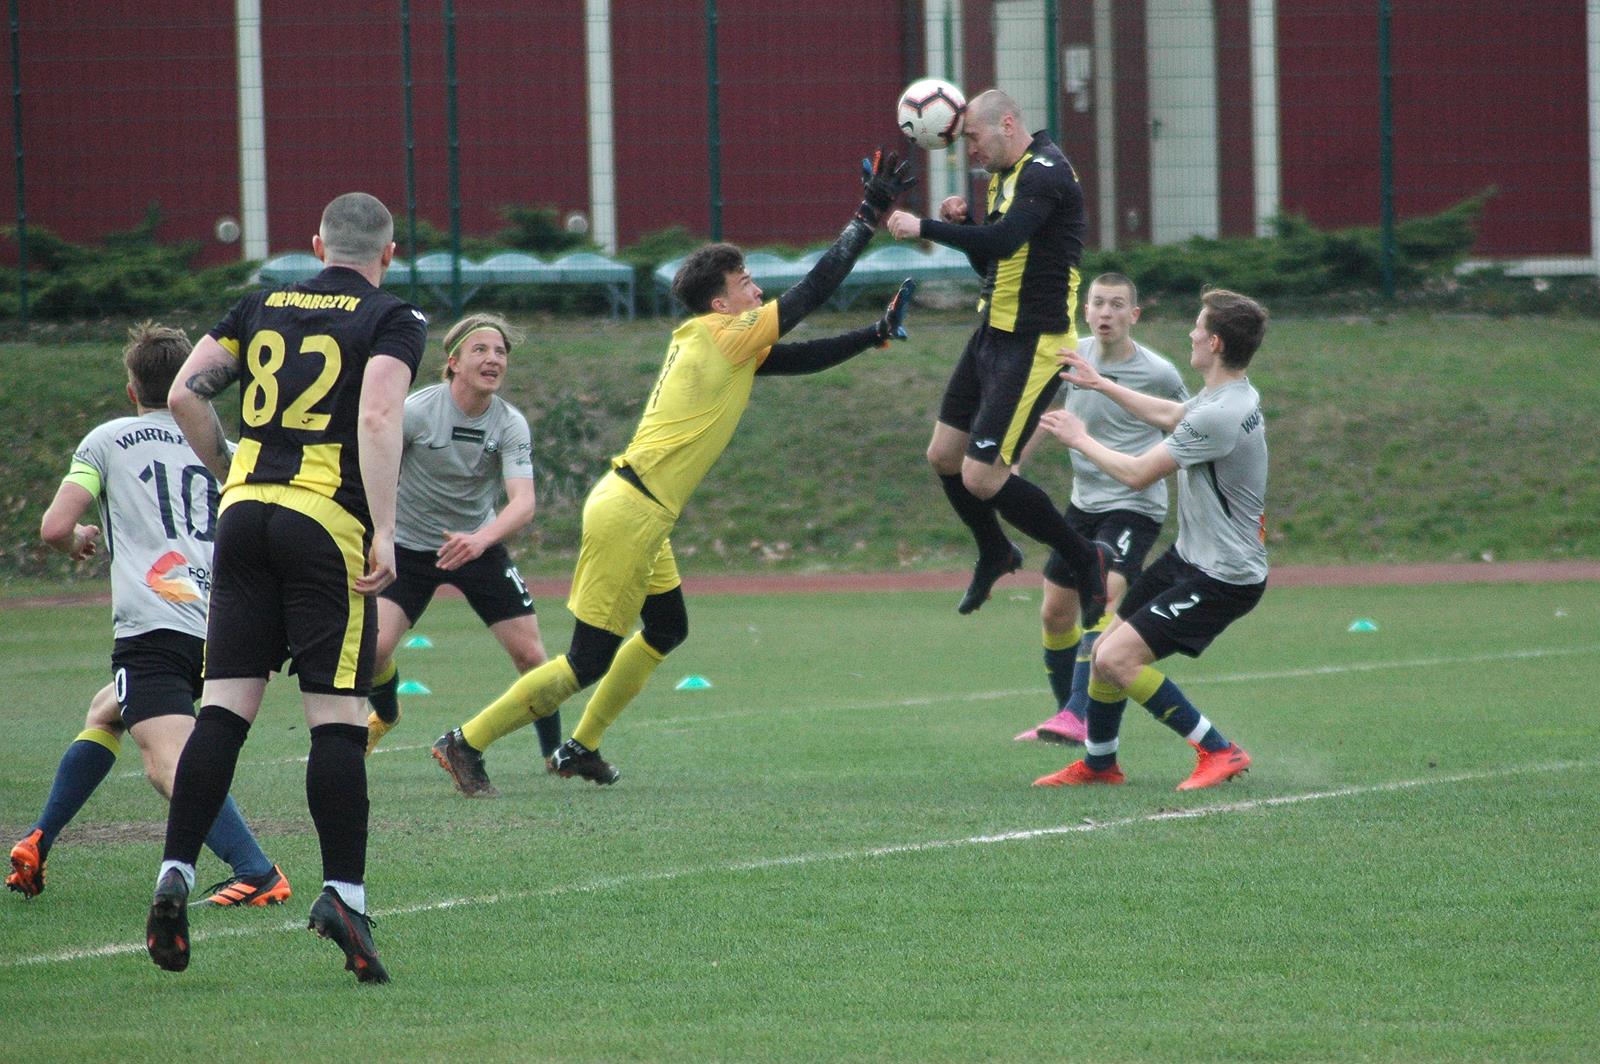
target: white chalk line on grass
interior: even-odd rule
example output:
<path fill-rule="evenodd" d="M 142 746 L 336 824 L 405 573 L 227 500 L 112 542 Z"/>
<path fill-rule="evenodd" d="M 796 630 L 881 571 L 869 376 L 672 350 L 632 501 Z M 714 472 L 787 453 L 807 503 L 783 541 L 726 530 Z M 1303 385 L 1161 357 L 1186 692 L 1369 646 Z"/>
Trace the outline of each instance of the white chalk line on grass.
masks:
<path fill-rule="evenodd" d="M 1387 661 L 1323 665 L 1291 669 L 1189 677 L 1183 678 L 1184 687 L 1199 687 L 1204 685 L 1316 678 L 1376 671 L 1533 660 L 1600 652 L 1600 643 L 1564 647 L 1523 649 L 1458 656 L 1443 656 Z M 874 702 L 737 709 L 719 713 L 663 718 L 638 718 L 630 721 L 630 727 L 669 729 L 752 716 L 773 717 L 798 713 L 851 712 L 914 708 L 949 703 L 977 703 L 1039 696 L 1043 686 L 1030 688 L 922 695 Z M 390 745 L 374 751 L 374 756 L 430 750 L 431 744 Z M 307 755 L 246 762 L 250 765 L 305 764 Z M 140 778 L 144 773 L 132 769 L 118 774 L 118 778 Z"/>
<path fill-rule="evenodd" d="M 563 884 L 541 889 L 451 898 L 375 911 L 374 917 L 388 918 L 466 907 L 493 906 L 501 903 L 617 889 L 658 882 L 843 861 L 855 861 L 938 850 L 1033 840 L 1166 822 L 1189 820 L 1289 806 L 1330 799 L 1394 792 L 1432 786 L 1477 782 L 1527 774 L 1562 772 L 1600 767 L 1600 761 L 1588 760 L 1518 766 L 1242 800 L 1101 820 L 1081 820 L 1075 823 L 950 839 L 930 839 L 834 851 L 821 851 L 602 877 L 580 883 Z M 142 943 L 117 943 L 0 960 L 0 967 L 18 967 L 140 953 L 147 947 Z M 260 926 L 193 931 L 193 943 L 303 929 L 305 925 L 299 920 Z"/>

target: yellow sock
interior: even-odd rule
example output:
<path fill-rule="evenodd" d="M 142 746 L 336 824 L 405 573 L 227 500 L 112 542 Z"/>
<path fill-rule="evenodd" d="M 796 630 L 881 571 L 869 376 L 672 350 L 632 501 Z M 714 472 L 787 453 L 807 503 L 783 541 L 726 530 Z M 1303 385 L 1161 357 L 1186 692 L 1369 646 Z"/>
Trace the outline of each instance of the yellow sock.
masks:
<path fill-rule="evenodd" d="M 1090 699 L 1105 703 L 1114 703 L 1126 697 L 1127 692 L 1122 688 L 1095 678 L 1091 677 L 1087 689 Z"/>
<path fill-rule="evenodd" d="M 1076 622 L 1069 630 L 1059 633 L 1053 633 L 1047 629 L 1043 630 L 1042 642 L 1045 650 L 1062 651 L 1074 647 L 1080 642 L 1084 631 Z"/>
<path fill-rule="evenodd" d="M 1102 633 L 1107 629 L 1113 619 L 1114 613 L 1108 609 L 1102 616 L 1097 623 L 1090 628 L 1089 631 L 1097 634 Z"/>
<path fill-rule="evenodd" d="M 563 702 L 578 690 L 578 681 L 566 658 L 563 654 L 523 675 L 499 698 L 461 727 L 463 737 L 470 746 L 482 752 L 495 741 L 556 711 Z"/>
<path fill-rule="evenodd" d="M 1127 695 L 1140 704 L 1148 702 L 1166 679 L 1162 673 L 1149 666 L 1144 666 L 1134 682 L 1127 688 Z"/>
<path fill-rule="evenodd" d="M 110 732 L 100 728 L 88 728 L 77 735 L 74 741 L 88 741 L 98 744 L 110 751 L 115 758 L 120 753 L 120 741 L 118 737 Z"/>
<path fill-rule="evenodd" d="M 386 683 L 395 677 L 397 670 L 397 663 L 392 656 L 386 667 L 373 677 L 372 684 L 375 687 Z"/>
<path fill-rule="evenodd" d="M 664 657 L 644 640 L 641 633 L 635 633 L 618 651 L 609 669 L 596 688 L 572 737 L 588 749 L 597 750 L 604 733 L 615 721 L 624 709 L 637 695 Z"/>

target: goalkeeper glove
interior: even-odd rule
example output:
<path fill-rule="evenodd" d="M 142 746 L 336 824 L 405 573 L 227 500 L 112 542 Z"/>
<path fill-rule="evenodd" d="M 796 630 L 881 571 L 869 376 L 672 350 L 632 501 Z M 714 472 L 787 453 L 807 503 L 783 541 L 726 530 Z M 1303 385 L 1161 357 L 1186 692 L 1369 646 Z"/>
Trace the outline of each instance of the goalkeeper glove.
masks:
<path fill-rule="evenodd" d="M 884 211 L 890 207 L 898 196 L 916 184 L 917 178 L 911 174 L 909 160 L 901 161 L 895 152 L 885 156 L 880 149 L 862 160 L 862 177 L 864 188 L 864 197 L 856 215 L 870 226 L 875 226 Z"/>
<path fill-rule="evenodd" d="M 902 284 L 889 302 L 883 315 L 875 325 L 876 337 L 875 347 L 886 348 L 890 339 L 907 340 L 908 335 L 903 323 L 916 287 L 916 281 L 908 277 Z"/>

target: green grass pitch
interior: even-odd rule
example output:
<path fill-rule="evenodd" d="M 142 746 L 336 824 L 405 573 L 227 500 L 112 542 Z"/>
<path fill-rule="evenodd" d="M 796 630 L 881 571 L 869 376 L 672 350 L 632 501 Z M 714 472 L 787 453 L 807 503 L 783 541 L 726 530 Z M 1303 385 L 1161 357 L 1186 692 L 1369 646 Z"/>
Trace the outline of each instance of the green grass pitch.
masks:
<path fill-rule="evenodd" d="M 513 671 L 461 601 L 439 600 L 418 627 L 436 646 L 401 652 L 402 675 L 428 685 L 368 765 L 373 806 L 368 892 L 392 986 L 357 987 L 334 948 L 303 930 L 320 871 L 302 788 L 307 737 L 292 686 L 279 679 L 244 751 L 234 794 L 296 889 L 288 905 L 266 911 L 193 911 L 194 960 L 181 976 L 155 970 L 140 943 L 165 817 L 129 743 L 108 781 L 58 843 L 41 898 L 0 897 L 0 1057 L 8 1060 L 742 1060 L 1581 1061 L 1600 1057 L 1600 832 L 1600 585 L 1275 590 L 1201 659 L 1166 663 L 1200 708 L 1257 759 L 1243 780 L 1205 792 L 1175 793 L 1193 758 L 1178 738 L 1132 706 L 1122 733 L 1127 787 L 1047 791 L 1028 784 L 1077 754 L 1010 738 L 1049 712 L 1038 648 L 1037 591 L 1005 591 L 973 618 L 956 617 L 953 593 L 696 596 L 690 580 L 691 636 L 609 734 L 603 750 L 624 772 L 611 789 L 545 775 L 529 728 L 490 750 L 499 801 L 462 800 L 427 754 L 428 743 L 502 691 Z M 105 680 L 110 633 L 104 606 L 8 609 L 0 633 L 0 715 L 6 724 L 0 820 L 8 844 L 32 821 L 91 692 Z M 557 600 L 540 602 L 549 648 L 563 650 L 571 624 Z M 674 691 L 687 674 L 707 676 L 710 690 Z M 206 853 L 201 885 L 224 870 Z M 583 696 L 565 709 L 569 733 Z"/>

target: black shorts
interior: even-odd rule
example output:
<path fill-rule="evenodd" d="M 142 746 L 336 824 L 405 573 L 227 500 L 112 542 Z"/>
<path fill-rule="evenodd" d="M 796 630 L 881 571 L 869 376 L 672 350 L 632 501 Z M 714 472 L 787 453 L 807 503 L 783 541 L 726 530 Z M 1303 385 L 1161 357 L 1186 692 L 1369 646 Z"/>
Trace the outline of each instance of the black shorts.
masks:
<path fill-rule="evenodd" d="M 363 573 L 370 536 L 358 520 L 330 500 L 298 490 L 284 503 L 245 499 L 225 507 L 217 523 L 208 631 L 206 679 L 266 678 L 289 658 L 303 692 L 365 696 L 370 689 L 377 630 L 375 600 L 354 591 L 354 582 Z"/>
<path fill-rule="evenodd" d="M 1054 352 L 1071 334 L 1045 337 L 1038 333 L 1013 333 L 991 328 L 986 320 L 974 331 L 951 376 L 941 403 L 938 421 L 970 435 L 965 455 L 986 464 L 1012 464 L 1061 385 Z"/>
<path fill-rule="evenodd" d="M 1135 629 L 1159 659 L 1176 652 L 1195 658 L 1231 623 L 1251 611 L 1261 598 L 1267 582 L 1248 585 L 1233 584 L 1215 579 L 1185 561 L 1170 547 L 1130 588 L 1117 609 L 1118 616 Z"/>
<path fill-rule="evenodd" d="M 163 629 L 115 639 L 111 658 L 114 690 L 124 724 L 131 727 L 145 720 L 164 715 L 194 715 L 194 704 L 201 694 L 206 641 L 191 634 Z"/>
<path fill-rule="evenodd" d="M 496 543 L 474 560 L 453 571 L 438 569 L 436 553 L 396 546 L 397 579 L 379 595 L 399 605 L 413 625 L 419 620 L 440 585 L 449 584 L 458 588 L 485 625 L 490 626 L 507 619 L 535 614 L 532 596 L 505 547 Z"/>
<path fill-rule="evenodd" d="M 1065 519 L 1074 530 L 1086 539 L 1103 545 L 1111 557 L 1110 570 L 1123 574 L 1130 587 L 1142 573 L 1144 560 L 1160 534 L 1161 524 L 1145 514 L 1121 509 L 1099 512 L 1086 511 L 1069 504 L 1064 513 Z M 1073 570 L 1057 552 L 1052 552 L 1042 572 L 1045 578 L 1062 587 L 1074 588 L 1075 582 Z"/>

